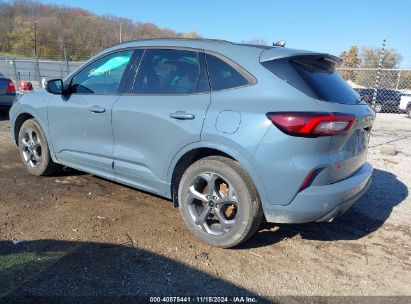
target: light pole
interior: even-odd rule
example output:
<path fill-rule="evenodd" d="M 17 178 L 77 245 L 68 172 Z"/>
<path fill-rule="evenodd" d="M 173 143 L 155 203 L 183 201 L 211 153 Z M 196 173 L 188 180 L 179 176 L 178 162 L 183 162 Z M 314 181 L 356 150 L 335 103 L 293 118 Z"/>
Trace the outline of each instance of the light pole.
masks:
<path fill-rule="evenodd" d="M 386 39 L 384 37 L 380 54 L 378 69 L 377 72 L 377 75 L 374 88 L 372 103 L 373 107 L 377 106 L 376 105 L 376 102 L 378 90 L 380 83 L 381 74 L 381 70 L 383 66 L 384 60 L 385 47 L 386 43 Z"/>
<path fill-rule="evenodd" d="M 34 16 L 35 14 L 34 19 L 34 53 L 36 59 L 37 57 L 37 21 L 38 23 L 37 18 L 37 4 L 36 2 L 34 9 Z"/>

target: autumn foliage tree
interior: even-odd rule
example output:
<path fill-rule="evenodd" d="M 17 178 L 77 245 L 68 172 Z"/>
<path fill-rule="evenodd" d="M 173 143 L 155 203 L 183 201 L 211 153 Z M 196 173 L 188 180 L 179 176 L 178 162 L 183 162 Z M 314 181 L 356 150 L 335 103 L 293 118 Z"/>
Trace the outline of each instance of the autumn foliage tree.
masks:
<path fill-rule="evenodd" d="M 354 45 L 347 51 L 345 51 L 341 52 L 340 57 L 343 61 L 340 67 L 342 68 L 341 72 L 340 72 L 344 78 L 348 80 L 348 79 L 354 82 L 357 80 L 357 74 L 355 70 L 351 70 L 359 67 L 361 63 L 361 60 L 359 56 L 359 49 L 358 47 Z"/>
<path fill-rule="evenodd" d="M 194 38 L 199 36 L 195 31 L 181 33 L 165 28 L 160 28 L 151 23 L 140 23 L 129 19 L 107 15 L 99 16 L 83 9 L 66 7 L 67 6 L 45 4 L 38 1 L 26 0 L 20 0 L 8 1 L 0 0 L 0 52 L 16 55 L 33 57 L 34 53 L 34 45 L 36 40 L 37 56 L 45 58 L 62 58 L 65 50 L 71 60 L 82 60 L 101 50 L 119 42 L 120 28 L 122 32 L 122 41 L 150 38 L 162 38 L 175 37 Z"/>

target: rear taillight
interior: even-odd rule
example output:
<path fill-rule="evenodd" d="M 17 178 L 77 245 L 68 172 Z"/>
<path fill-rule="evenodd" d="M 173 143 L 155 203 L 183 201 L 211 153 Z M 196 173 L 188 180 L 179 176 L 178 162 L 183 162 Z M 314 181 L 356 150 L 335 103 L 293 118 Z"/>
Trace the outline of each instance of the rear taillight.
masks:
<path fill-rule="evenodd" d="M 301 112 L 273 112 L 266 115 L 272 122 L 276 126 L 285 133 L 294 136 L 310 137 L 327 136 L 339 135 L 347 133 L 352 127 L 356 120 L 356 115 L 336 113 L 323 113 Z"/>
<path fill-rule="evenodd" d="M 15 85 L 14 84 L 10 79 L 8 82 L 7 93 L 15 93 L 16 89 Z"/>

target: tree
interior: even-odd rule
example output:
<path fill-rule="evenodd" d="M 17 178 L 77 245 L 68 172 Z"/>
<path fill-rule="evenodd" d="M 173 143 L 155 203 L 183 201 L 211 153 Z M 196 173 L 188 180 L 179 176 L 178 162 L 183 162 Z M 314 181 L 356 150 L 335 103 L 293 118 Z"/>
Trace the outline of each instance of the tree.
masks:
<path fill-rule="evenodd" d="M 121 27 L 122 41 L 149 38 L 168 38 L 175 37 L 196 38 L 200 36 L 194 31 L 183 33 L 164 28 L 160 28 L 154 24 L 137 22 L 130 19 L 107 15 L 99 16 L 82 9 L 63 6 L 46 4 L 36 0 L 17 0 L 11 1 L 0 0 L 0 52 L 9 53 L 13 55 L 33 56 L 34 36 L 36 37 L 37 55 L 44 58 L 63 58 L 65 49 L 70 60 L 83 60 L 98 52 L 119 42 Z M 34 34 L 34 27 L 36 23 L 36 35 Z"/>
<path fill-rule="evenodd" d="M 348 51 L 348 52 L 345 51 L 341 52 L 340 56 L 343 61 L 341 67 L 352 68 L 357 68 L 360 66 L 361 60 L 359 56 L 359 48 L 355 45 L 353 45 Z"/>
<path fill-rule="evenodd" d="M 196 31 L 190 31 L 192 32 L 182 33 L 182 37 L 185 38 L 198 38 L 200 37 Z"/>
<path fill-rule="evenodd" d="M 360 66 L 361 60 L 359 56 L 359 49 L 356 45 L 352 45 L 348 51 L 344 51 L 340 53 L 340 56 L 343 61 L 341 65 L 342 70 L 340 70 L 341 75 L 346 79 L 354 82 L 357 80 L 358 76 L 355 70 L 351 70 L 357 68 Z M 346 70 L 343 69 L 346 68 Z"/>
<path fill-rule="evenodd" d="M 378 68 L 380 60 L 381 48 L 366 47 L 362 49 L 361 56 L 362 62 L 361 67 L 366 68 Z M 393 49 L 386 49 L 384 52 L 383 63 L 382 68 L 389 69 L 398 68 L 400 62 L 401 62 L 402 58 L 401 54 L 399 54 L 397 50 Z"/>

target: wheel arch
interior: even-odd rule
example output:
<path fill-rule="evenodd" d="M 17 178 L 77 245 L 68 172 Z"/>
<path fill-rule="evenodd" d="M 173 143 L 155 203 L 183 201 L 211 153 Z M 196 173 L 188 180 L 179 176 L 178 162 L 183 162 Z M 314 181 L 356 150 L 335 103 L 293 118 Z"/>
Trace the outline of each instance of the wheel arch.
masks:
<path fill-rule="evenodd" d="M 26 120 L 30 119 L 34 119 L 40 125 L 41 129 L 42 129 L 47 141 L 50 154 L 54 162 L 58 162 L 57 161 L 54 154 L 52 145 L 49 133 L 47 128 L 44 122 L 40 117 L 40 116 L 36 114 L 36 112 L 26 108 L 24 111 L 19 112 L 15 117 L 12 122 L 13 129 L 12 132 L 13 137 L 16 144 L 17 146 L 18 144 L 18 137 L 21 127 Z"/>
<path fill-rule="evenodd" d="M 25 121 L 31 119 L 35 119 L 35 117 L 28 113 L 24 112 L 20 114 L 19 114 L 16 119 L 14 123 L 13 132 L 14 142 L 15 140 L 16 145 L 18 145 L 18 137 L 20 130 L 22 126 Z M 37 119 L 36 120 L 37 122 Z"/>
<path fill-rule="evenodd" d="M 180 150 L 173 159 L 168 170 L 167 178 L 170 182 L 170 188 L 172 200 L 175 207 L 178 207 L 178 186 L 182 176 L 186 169 L 194 162 L 202 158 L 215 155 L 223 156 L 234 160 L 238 162 L 249 176 L 257 189 L 259 195 L 262 202 L 266 201 L 266 195 L 258 174 L 251 164 L 242 154 L 227 146 L 221 144 L 210 142 L 196 142 Z"/>

